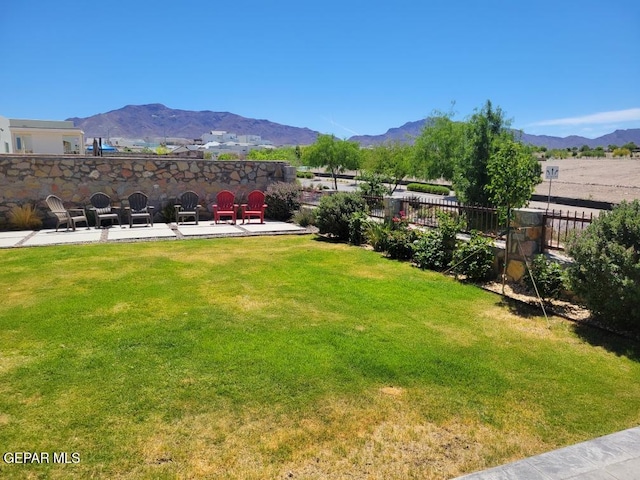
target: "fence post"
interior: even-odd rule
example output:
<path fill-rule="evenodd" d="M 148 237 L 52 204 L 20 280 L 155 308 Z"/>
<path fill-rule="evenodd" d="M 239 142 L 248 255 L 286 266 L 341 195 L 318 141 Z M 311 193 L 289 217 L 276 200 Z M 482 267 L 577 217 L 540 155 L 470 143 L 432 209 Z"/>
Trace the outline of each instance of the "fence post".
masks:
<path fill-rule="evenodd" d="M 384 221 L 387 223 L 391 223 L 394 217 L 399 217 L 399 213 L 401 210 L 402 200 L 400 199 L 386 196 L 383 200 L 384 204 Z"/>
<path fill-rule="evenodd" d="M 507 279 L 518 282 L 523 278 L 526 273 L 525 259 L 529 259 L 536 254 L 542 253 L 543 249 L 543 240 L 544 210 L 526 208 L 521 209 L 514 209 L 512 212 L 512 218 L 510 231 L 507 240 L 508 264 L 506 270 Z"/>

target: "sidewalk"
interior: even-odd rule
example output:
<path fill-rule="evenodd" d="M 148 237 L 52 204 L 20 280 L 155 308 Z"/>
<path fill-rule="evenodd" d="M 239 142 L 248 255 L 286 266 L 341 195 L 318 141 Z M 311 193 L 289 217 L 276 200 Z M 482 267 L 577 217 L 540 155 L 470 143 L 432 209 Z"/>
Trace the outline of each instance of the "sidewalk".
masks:
<path fill-rule="evenodd" d="M 14 231 L 0 232 L 0 248 L 38 246 L 68 244 L 165 239 L 209 238 L 232 236 L 270 235 L 283 234 L 301 234 L 308 233 L 307 229 L 291 223 L 272 221 L 267 221 L 263 224 L 257 223 L 238 223 L 234 225 L 230 223 L 222 223 L 216 224 L 211 220 L 200 221 L 198 225 L 191 223 L 177 225 L 173 223 L 155 223 L 153 227 L 140 224 L 132 228 L 115 226 L 100 229 L 80 227 L 75 231 L 61 229 L 57 232 L 53 229 L 49 229 L 34 231 Z"/>
<path fill-rule="evenodd" d="M 483 471 L 460 477 L 456 480 L 618 480 L 640 480 L 640 426 L 581 443 Z"/>

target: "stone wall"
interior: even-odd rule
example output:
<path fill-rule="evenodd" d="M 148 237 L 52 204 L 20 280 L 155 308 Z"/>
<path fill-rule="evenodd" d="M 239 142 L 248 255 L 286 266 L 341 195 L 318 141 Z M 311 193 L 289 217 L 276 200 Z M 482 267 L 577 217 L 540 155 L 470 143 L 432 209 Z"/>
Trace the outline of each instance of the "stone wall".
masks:
<path fill-rule="evenodd" d="M 101 191 L 109 195 L 117 205 L 130 194 L 139 190 L 146 193 L 157 211 L 184 191 L 193 190 L 201 196 L 202 203 L 209 211 L 218 191 L 225 189 L 235 192 L 239 204 L 244 200 L 249 192 L 255 189 L 264 191 L 273 182 L 295 182 L 295 168 L 284 162 L 260 161 L 218 161 L 161 157 L 156 158 L 51 156 L 31 155 L 0 155 L 0 224 L 6 222 L 8 213 L 15 205 L 34 204 L 46 216 L 45 198 L 51 194 L 59 196 L 67 205 L 86 206 L 92 193 Z"/>

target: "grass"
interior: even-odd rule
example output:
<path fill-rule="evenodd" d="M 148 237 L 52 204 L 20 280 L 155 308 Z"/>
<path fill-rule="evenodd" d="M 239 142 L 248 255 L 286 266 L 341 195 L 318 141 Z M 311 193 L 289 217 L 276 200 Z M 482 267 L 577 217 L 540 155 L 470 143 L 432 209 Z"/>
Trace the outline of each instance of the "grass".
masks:
<path fill-rule="evenodd" d="M 4 304 L 0 314 L 0 444 L 4 452 L 79 452 L 81 461 L 76 464 L 0 464 L 1 478 L 288 478 L 448 478 L 640 424 L 640 370 L 635 344 L 591 332 L 589 342 L 569 324 L 554 317 L 550 326 L 538 315 L 516 315 L 494 295 L 443 276 L 382 258 L 375 252 L 301 237 L 265 237 L 11 249 L 0 251 L 0 287 Z"/>

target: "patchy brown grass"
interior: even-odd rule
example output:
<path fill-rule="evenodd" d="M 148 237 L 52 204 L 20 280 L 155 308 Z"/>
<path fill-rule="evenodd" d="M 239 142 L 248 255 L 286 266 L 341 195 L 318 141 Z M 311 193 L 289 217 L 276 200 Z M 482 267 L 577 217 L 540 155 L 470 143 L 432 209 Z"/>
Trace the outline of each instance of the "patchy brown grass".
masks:
<path fill-rule="evenodd" d="M 256 412 L 234 416 L 219 416 L 208 414 L 185 418 L 174 424 L 168 424 L 160 419 L 148 423 L 145 434 L 139 437 L 135 455 L 144 460 L 131 473 L 133 478 L 146 478 L 165 474 L 182 478 L 231 478 L 235 479 L 292 478 L 316 479 L 339 478 L 372 479 L 406 478 L 435 479 L 450 478 L 471 471 L 484 468 L 494 459 L 515 459 L 528 452 L 537 453 L 546 446 L 538 438 L 524 433 L 507 433 L 470 419 L 452 419 L 443 423 L 430 422 L 403 400 L 412 393 L 397 387 L 382 387 L 377 394 L 373 392 L 367 405 L 332 398 L 319 405 L 316 414 L 299 417 Z"/>

